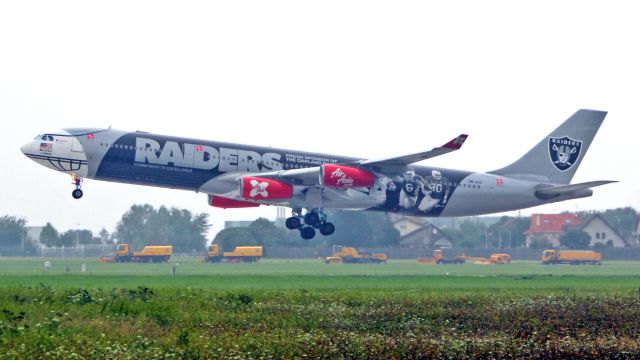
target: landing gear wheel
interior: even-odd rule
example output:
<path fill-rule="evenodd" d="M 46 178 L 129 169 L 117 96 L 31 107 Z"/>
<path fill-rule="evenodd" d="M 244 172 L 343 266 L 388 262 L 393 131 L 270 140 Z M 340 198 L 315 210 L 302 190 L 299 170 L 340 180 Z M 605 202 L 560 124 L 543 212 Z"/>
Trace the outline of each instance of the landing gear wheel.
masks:
<path fill-rule="evenodd" d="M 83 192 L 81 189 L 82 179 L 81 177 L 77 177 L 75 174 L 71 174 L 72 182 L 73 186 L 74 184 L 76 188 L 72 193 L 72 197 L 75 199 L 79 199 L 83 196 Z"/>
<path fill-rule="evenodd" d="M 335 230 L 335 226 L 332 223 L 328 222 L 324 222 L 320 224 L 319 229 L 321 234 L 325 236 L 327 236 L 333 234 Z"/>
<path fill-rule="evenodd" d="M 72 197 L 75 199 L 80 199 L 83 195 L 83 191 L 80 189 L 74 189 L 72 193 Z"/>
<path fill-rule="evenodd" d="M 314 211 L 309 211 L 311 212 L 306 213 L 304 217 L 305 224 L 315 227 L 319 224 L 320 220 L 320 217 L 318 213 Z"/>
<path fill-rule="evenodd" d="M 298 229 L 302 226 L 302 222 L 300 217 L 296 216 L 292 216 L 292 217 L 287 218 L 285 222 L 285 225 L 289 230 Z"/>
<path fill-rule="evenodd" d="M 300 230 L 301 237 L 306 240 L 308 240 L 312 239 L 315 235 L 315 230 L 314 228 L 310 226 L 305 226 L 307 227 L 302 227 Z"/>

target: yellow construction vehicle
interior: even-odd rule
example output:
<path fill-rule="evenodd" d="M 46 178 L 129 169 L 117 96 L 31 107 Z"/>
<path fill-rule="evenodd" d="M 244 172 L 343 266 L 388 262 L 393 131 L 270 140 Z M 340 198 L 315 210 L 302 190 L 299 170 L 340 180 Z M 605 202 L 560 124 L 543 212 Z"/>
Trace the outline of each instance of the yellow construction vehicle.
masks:
<path fill-rule="evenodd" d="M 509 254 L 503 253 L 495 253 L 490 256 L 489 261 L 494 264 L 510 264 L 511 262 L 511 257 Z"/>
<path fill-rule="evenodd" d="M 208 246 L 207 251 L 204 258 L 205 262 L 232 262 L 230 263 L 239 262 L 253 262 L 257 261 L 264 256 L 263 246 L 237 246 L 232 252 L 222 252 L 219 244 L 213 244 Z"/>
<path fill-rule="evenodd" d="M 445 258 L 444 253 L 441 249 L 436 249 L 432 258 L 418 258 L 417 261 L 420 264 L 462 264 L 466 262 L 465 256 L 457 256 L 454 258 Z"/>
<path fill-rule="evenodd" d="M 333 246 L 332 256 L 325 258 L 324 262 L 328 264 L 333 263 L 387 263 L 387 258 L 386 254 L 382 253 L 374 253 L 374 254 L 363 252 L 358 252 L 357 248 L 338 245 Z"/>
<path fill-rule="evenodd" d="M 602 257 L 600 253 L 594 251 L 580 250 L 543 250 L 542 264 L 548 265 L 549 264 L 572 264 L 576 265 L 581 264 L 591 264 L 602 265 Z"/>
<path fill-rule="evenodd" d="M 145 246 L 142 251 L 136 252 L 131 251 L 129 244 L 124 243 L 117 245 L 115 256 L 115 262 L 168 262 L 173 253 L 172 250 L 172 246 Z"/>
<path fill-rule="evenodd" d="M 468 256 L 462 255 L 460 257 L 467 261 L 471 262 L 474 264 L 484 265 L 503 264 L 507 264 L 511 263 L 511 258 L 509 254 L 503 253 L 493 253 L 489 258 L 477 257 Z"/>

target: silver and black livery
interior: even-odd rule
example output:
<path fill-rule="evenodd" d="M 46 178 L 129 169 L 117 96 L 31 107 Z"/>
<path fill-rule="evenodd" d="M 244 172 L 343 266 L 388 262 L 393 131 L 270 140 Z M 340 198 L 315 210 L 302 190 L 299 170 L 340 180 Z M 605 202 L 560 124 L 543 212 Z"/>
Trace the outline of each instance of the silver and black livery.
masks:
<path fill-rule="evenodd" d="M 414 163 L 460 149 L 468 135 L 461 134 L 445 144 L 423 152 L 384 159 L 373 160 L 160 135 L 143 132 L 130 132 L 112 129 L 76 128 L 44 133 L 20 148 L 26 156 L 46 167 L 72 175 L 73 198 L 82 198 L 82 180 L 86 178 L 99 180 L 195 191 L 207 194 L 210 205 L 223 208 L 252 207 L 263 204 L 292 207 L 292 216 L 285 221 L 288 228 L 299 230 L 303 238 L 312 239 L 318 230 L 323 235 L 330 235 L 335 229 L 324 213 L 323 209 L 373 210 L 431 217 L 468 216 L 515 210 L 555 202 L 591 196 L 591 187 L 607 184 L 613 181 L 595 181 L 577 184 L 570 183 L 606 115 L 603 111 L 579 110 L 518 160 L 503 168 L 482 173 L 414 165 Z"/>

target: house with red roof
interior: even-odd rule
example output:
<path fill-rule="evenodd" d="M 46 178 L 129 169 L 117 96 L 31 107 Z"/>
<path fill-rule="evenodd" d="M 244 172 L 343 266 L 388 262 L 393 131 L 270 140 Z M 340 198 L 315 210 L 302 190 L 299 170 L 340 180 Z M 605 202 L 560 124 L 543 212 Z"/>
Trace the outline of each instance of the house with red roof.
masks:
<path fill-rule="evenodd" d="M 528 248 L 533 240 L 540 239 L 545 239 L 555 247 L 560 246 L 559 239 L 565 231 L 566 227 L 570 225 L 579 225 L 583 223 L 576 215 L 568 213 L 564 213 L 562 214 L 535 214 L 531 215 L 531 225 L 529 229 L 526 233 L 527 237 L 526 241 L 526 245 Z"/>
<path fill-rule="evenodd" d="M 598 214 L 593 214 L 582 220 L 574 214 L 566 213 L 561 214 L 533 214 L 531 217 L 531 225 L 529 229 L 526 233 L 527 237 L 526 244 L 528 248 L 535 239 L 545 239 L 554 247 L 560 247 L 560 237 L 567 231 L 582 231 L 586 233 L 591 237 L 590 246 L 601 245 L 599 246 L 618 247 L 616 248 L 631 246 L 628 241 L 621 236 L 615 228 L 610 225 L 604 217 Z"/>

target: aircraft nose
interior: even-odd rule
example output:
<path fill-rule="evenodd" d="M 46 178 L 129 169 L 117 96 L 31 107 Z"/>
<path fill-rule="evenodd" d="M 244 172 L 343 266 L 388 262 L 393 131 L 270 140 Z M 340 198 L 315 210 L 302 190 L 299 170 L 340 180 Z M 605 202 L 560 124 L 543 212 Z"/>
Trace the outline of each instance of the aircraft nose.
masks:
<path fill-rule="evenodd" d="M 31 153 L 31 149 L 33 145 L 33 142 L 30 142 L 25 144 L 20 147 L 21 152 L 26 155 L 30 153 Z"/>

